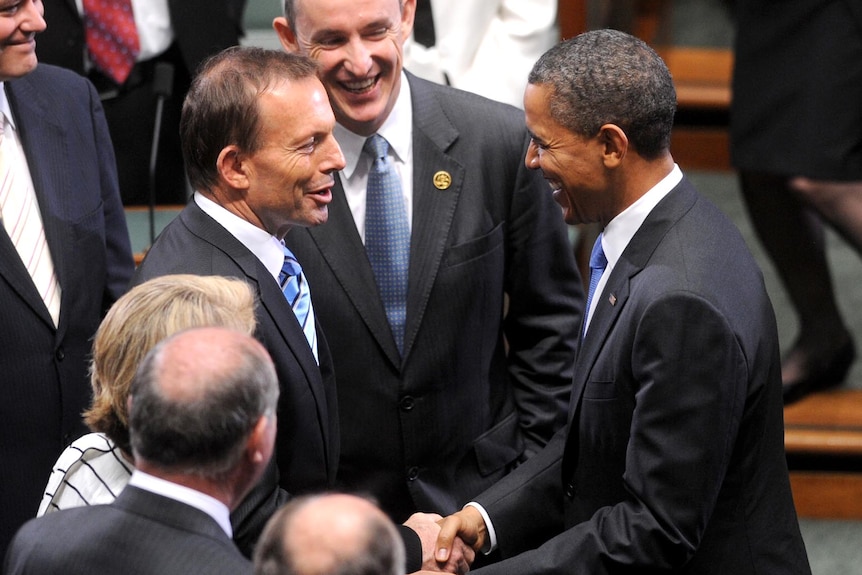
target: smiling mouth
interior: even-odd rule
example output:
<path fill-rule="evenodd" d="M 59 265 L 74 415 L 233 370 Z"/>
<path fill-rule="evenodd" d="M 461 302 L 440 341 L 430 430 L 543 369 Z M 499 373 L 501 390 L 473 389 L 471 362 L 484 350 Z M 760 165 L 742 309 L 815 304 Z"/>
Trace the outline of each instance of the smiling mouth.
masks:
<path fill-rule="evenodd" d="M 369 91 L 374 87 L 378 80 L 378 76 L 359 81 L 341 82 L 341 85 L 349 92 L 357 94 L 361 94 Z"/>

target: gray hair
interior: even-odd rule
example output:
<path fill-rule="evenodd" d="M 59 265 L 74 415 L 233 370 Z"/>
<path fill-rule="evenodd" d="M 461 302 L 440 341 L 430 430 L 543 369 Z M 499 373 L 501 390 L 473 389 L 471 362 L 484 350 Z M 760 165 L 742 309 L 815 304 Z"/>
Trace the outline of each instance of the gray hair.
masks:
<path fill-rule="evenodd" d="M 135 458 L 142 458 L 151 464 L 173 472 L 220 480 L 236 466 L 243 455 L 246 440 L 261 417 L 275 415 L 279 392 L 277 376 L 271 359 L 259 342 L 245 334 L 223 328 L 196 328 L 175 334 L 156 345 L 143 360 L 132 382 L 129 421 L 131 443 Z"/>

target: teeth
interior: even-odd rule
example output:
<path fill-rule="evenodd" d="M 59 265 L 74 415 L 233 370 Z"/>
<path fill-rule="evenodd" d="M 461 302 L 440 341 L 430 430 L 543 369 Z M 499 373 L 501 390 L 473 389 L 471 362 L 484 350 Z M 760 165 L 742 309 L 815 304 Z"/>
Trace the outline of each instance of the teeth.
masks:
<path fill-rule="evenodd" d="M 376 81 L 372 78 L 358 82 L 344 82 L 343 84 L 348 90 L 356 92 L 361 92 L 366 90 L 372 87 Z"/>

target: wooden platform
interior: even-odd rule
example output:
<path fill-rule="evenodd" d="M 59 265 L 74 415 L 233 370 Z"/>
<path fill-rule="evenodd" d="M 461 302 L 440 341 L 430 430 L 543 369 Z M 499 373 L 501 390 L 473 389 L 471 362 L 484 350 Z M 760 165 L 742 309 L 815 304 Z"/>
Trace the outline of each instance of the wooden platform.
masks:
<path fill-rule="evenodd" d="M 791 472 L 791 480 L 797 511 L 801 517 L 841 519 L 862 519 L 862 389 L 839 389 L 831 391 L 814 394 L 797 403 L 785 408 L 785 447 Z"/>

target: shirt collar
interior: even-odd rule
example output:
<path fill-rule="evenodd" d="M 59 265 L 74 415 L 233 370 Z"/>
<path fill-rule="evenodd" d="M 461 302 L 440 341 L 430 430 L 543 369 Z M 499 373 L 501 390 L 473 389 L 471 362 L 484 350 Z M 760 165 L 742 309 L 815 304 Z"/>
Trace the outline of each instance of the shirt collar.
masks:
<path fill-rule="evenodd" d="M 400 91 L 392 110 L 380 128 L 377 133 L 386 139 L 395 155 L 396 159 L 402 162 L 406 162 L 412 143 L 412 99 L 410 87 L 406 74 L 402 71 Z M 345 160 L 345 167 L 342 172 L 346 178 L 350 179 L 356 169 L 367 137 L 356 134 L 337 123 L 334 129 L 334 135 L 342 150 Z"/>
<path fill-rule="evenodd" d="M 655 207 L 682 179 L 682 173 L 678 165 L 674 164 L 672 171 L 661 180 L 657 184 L 609 222 L 603 231 L 602 246 L 608 262 L 607 271 L 612 268 L 647 217 Z"/>
<path fill-rule="evenodd" d="M 4 117 L 5 120 L 13 129 L 17 131 L 17 129 L 8 99 L 5 90 L 5 82 L 0 82 L 0 112 L 2 115 L 1 121 Z"/>
<path fill-rule="evenodd" d="M 129 484 L 141 489 L 185 504 L 195 508 L 205 513 L 214 519 L 224 531 L 230 539 L 233 535 L 230 519 L 230 510 L 224 503 L 202 492 L 159 478 L 136 469 L 131 476 Z"/>
<path fill-rule="evenodd" d="M 246 220 L 234 214 L 199 192 L 195 192 L 194 200 L 198 207 L 223 227 L 259 259 L 276 280 L 281 270 L 284 261 L 283 242 L 266 231 L 252 224 Z"/>

